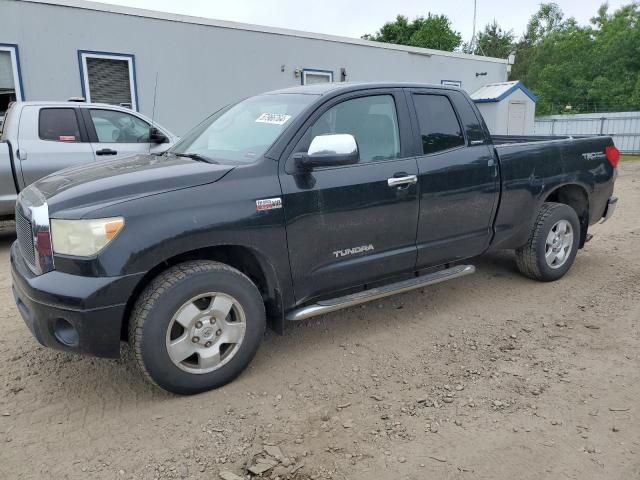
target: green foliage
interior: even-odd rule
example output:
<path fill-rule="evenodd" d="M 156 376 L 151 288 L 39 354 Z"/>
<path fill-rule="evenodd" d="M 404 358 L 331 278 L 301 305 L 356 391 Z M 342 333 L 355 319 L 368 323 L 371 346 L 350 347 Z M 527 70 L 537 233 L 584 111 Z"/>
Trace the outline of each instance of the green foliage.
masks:
<path fill-rule="evenodd" d="M 491 23 L 486 25 L 483 31 L 478 33 L 475 48 L 472 49 L 468 46 L 464 49 L 465 53 L 471 53 L 490 57 L 505 58 L 513 51 L 515 36 L 512 30 L 506 31 L 502 29 L 495 20 Z"/>
<path fill-rule="evenodd" d="M 560 31 L 564 28 L 564 14 L 558 5 L 554 3 L 548 3 L 546 4 L 541 4 L 537 13 L 529 20 L 525 36 L 531 44 L 537 44 L 553 33 Z"/>
<path fill-rule="evenodd" d="M 572 18 L 565 18 L 557 4 L 543 4 L 529 22 L 526 33 L 516 46 L 516 61 L 510 77 L 521 80 L 539 96 L 537 114 L 546 114 L 570 112 L 574 113 L 600 111 L 632 110 L 640 109 L 640 5 L 634 2 L 609 14 L 607 4 L 602 5 L 589 26 L 581 26 Z"/>
<path fill-rule="evenodd" d="M 454 31 L 451 27 L 451 21 L 444 15 L 432 15 L 430 12 L 427 17 L 418 17 L 412 21 L 402 15 L 398 15 L 395 21 L 386 23 L 379 31 L 372 35 L 368 34 L 361 37 L 364 39 L 382 42 L 448 51 L 453 51 L 461 46 L 462 38 L 459 32 Z"/>
<path fill-rule="evenodd" d="M 466 53 L 504 58 L 512 51 L 516 51 L 516 62 L 511 71 L 510 78 L 520 80 L 538 95 L 537 114 L 604 111 L 640 110 L 640 3 L 635 1 L 610 13 L 606 3 L 600 7 L 589 25 L 579 25 L 574 18 L 567 18 L 557 3 L 543 3 L 529 21 L 525 33 L 516 42 L 513 32 L 503 30 L 495 20 L 480 32 L 473 47 L 468 44 L 461 45 L 461 35 L 452 29 L 450 20 L 446 16 L 429 14 L 411 21 L 399 15 L 394 22 L 386 23 L 377 33 L 362 37 L 370 40 L 450 51 L 461 50 Z"/>

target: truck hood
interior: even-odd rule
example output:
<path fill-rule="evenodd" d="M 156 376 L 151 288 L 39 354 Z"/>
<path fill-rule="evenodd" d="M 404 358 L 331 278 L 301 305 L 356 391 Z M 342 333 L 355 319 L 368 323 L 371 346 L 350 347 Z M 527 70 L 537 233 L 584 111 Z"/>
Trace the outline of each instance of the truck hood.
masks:
<path fill-rule="evenodd" d="M 74 211 L 73 217 L 78 216 L 97 208 L 151 195 L 216 182 L 234 168 L 233 166 L 206 163 L 182 157 L 147 155 L 140 155 L 122 159 L 98 162 L 59 171 L 40 180 L 33 185 L 47 198 L 50 216 L 54 216 L 61 211 Z"/>

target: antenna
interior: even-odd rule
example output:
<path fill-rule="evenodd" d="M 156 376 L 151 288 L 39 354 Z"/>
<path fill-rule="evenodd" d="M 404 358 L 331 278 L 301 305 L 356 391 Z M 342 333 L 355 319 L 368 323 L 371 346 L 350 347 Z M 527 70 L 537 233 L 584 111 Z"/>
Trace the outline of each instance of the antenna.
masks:
<path fill-rule="evenodd" d="M 153 106 L 151 124 L 151 129 L 155 128 L 154 125 L 155 122 L 156 106 L 157 91 L 159 74 L 160 73 L 156 72 L 155 84 L 154 89 Z M 149 152 L 150 154 L 151 146 L 151 142 L 149 142 Z"/>
<path fill-rule="evenodd" d="M 477 6 L 477 0 L 474 0 L 473 22 L 472 35 L 471 41 L 470 43 L 471 53 L 475 55 L 475 48 L 474 48 L 476 40 L 476 28 Z"/>
<path fill-rule="evenodd" d="M 474 8 L 473 19 L 472 38 L 471 43 L 473 47 L 473 45 L 476 39 L 476 30 L 477 10 L 477 0 L 474 0 Z"/>

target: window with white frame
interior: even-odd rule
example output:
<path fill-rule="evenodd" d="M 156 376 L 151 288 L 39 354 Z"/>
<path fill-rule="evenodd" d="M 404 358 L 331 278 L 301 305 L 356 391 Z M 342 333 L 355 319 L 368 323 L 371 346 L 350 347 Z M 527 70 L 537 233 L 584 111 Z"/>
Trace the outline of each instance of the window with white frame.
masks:
<path fill-rule="evenodd" d="M 329 83 L 333 82 L 333 72 L 331 71 L 310 69 L 303 69 L 302 74 L 302 85 L 307 85 L 323 83 Z"/>
<path fill-rule="evenodd" d="M 87 102 L 104 103 L 122 106 L 138 110 L 136 89 L 135 68 L 135 60 L 133 55 L 81 51 L 79 54 L 80 66 L 82 77 L 83 93 Z"/>
<path fill-rule="evenodd" d="M 4 44 L 0 44 L 0 117 L 2 117 L 7 109 L 9 104 L 14 101 L 24 100 L 21 82 L 18 48 L 16 45 Z"/>

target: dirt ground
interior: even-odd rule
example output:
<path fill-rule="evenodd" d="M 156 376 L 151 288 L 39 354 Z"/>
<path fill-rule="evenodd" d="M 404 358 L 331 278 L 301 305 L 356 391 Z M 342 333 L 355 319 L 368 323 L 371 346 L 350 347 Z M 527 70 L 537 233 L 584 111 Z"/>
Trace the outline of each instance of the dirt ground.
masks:
<path fill-rule="evenodd" d="M 563 280 L 548 285 L 527 280 L 517 273 L 511 253 L 490 254 L 477 260 L 478 274 L 323 317 L 290 328 L 283 337 L 269 334 L 249 370 L 227 387 L 193 397 L 175 397 L 147 384 L 132 364 L 127 348 L 121 361 L 79 357 L 43 348 L 32 338 L 16 310 L 11 296 L 8 251 L 13 234 L 9 231 L 0 238 L 0 444 L 0 479 L 92 479 L 237 478 L 247 465 L 267 468 L 264 478 L 331 479 L 640 479 L 640 162 L 624 162 L 615 190 L 621 199 L 614 219 L 593 228 L 594 238 L 578 256 L 575 265 Z"/>

